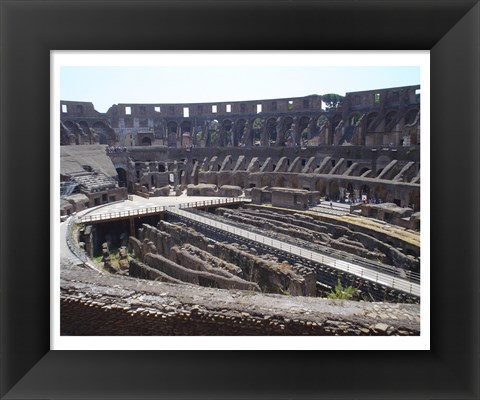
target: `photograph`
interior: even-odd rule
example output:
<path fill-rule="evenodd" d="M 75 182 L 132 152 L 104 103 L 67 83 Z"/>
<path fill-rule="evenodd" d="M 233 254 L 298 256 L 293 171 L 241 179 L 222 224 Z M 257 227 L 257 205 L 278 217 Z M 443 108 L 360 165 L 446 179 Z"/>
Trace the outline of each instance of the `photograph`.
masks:
<path fill-rule="evenodd" d="M 181 400 L 442 399 L 479 399 L 480 275 L 479 153 L 480 149 L 480 9 L 479 0 L 412 1 L 326 0 L 273 1 L 65 0 L 50 2 L 0 0 L 0 400 L 39 399 L 172 399 Z"/>
<path fill-rule="evenodd" d="M 265 52 L 199 52 L 113 52 L 54 52 L 58 81 L 57 124 L 59 205 L 57 217 L 60 247 L 59 336 L 364 336 L 403 337 L 422 335 L 420 305 L 429 303 L 421 295 L 421 274 L 429 271 L 428 248 L 421 244 L 420 214 L 426 214 L 421 229 L 428 233 L 428 200 L 421 205 L 421 186 L 428 189 L 429 167 L 421 168 L 421 159 L 428 157 L 429 52 Z"/>

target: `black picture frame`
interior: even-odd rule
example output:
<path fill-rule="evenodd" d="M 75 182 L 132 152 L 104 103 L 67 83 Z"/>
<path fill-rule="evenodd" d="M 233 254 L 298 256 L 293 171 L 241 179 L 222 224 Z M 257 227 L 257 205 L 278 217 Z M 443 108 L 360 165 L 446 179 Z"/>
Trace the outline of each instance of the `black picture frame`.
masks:
<path fill-rule="evenodd" d="M 477 1 L 366 1 L 212 1 L 196 0 L 162 1 L 69 1 L 0 1 L 1 42 L 0 179 L 1 335 L 1 399 L 128 399 L 312 399 L 329 398 L 382 399 L 479 399 L 479 211 L 479 81 L 480 7 Z M 50 178 L 50 50 L 89 50 L 286 49 L 359 50 L 431 50 L 431 351 L 123 351 L 50 351 L 50 215 Z"/>

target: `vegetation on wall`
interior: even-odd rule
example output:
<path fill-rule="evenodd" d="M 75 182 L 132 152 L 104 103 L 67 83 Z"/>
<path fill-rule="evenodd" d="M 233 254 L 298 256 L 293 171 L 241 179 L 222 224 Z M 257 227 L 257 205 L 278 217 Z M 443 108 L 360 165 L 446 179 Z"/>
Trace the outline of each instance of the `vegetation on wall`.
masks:
<path fill-rule="evenodd" d="M 341 105 L 344 101 L 345 97 L 338 94 L 330 93 L 329 94 L 325 94 L 321 96 L 323 102 L 325 103 L 327 110 L 331 108 L 335 108 Z"/>

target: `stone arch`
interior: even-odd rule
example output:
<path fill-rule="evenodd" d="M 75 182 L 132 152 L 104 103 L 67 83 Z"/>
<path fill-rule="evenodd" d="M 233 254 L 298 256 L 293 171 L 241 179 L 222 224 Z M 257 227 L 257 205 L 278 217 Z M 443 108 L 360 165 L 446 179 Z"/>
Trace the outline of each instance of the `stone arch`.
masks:
<path fill-rule="evenodd" d="M 261 133 L 264 125 L 264 121 L 262 118 L 258 117 L 253 120 L 253 126 L 252 124 L 253 132 L 253 146 L 257 146 L 261 145 Z"/>
<path fill-rule="evenodd" d="M 306 143 L 308 139 L 310 139 L 309 125 L 311 120 L 311 118 L 307 116 L 303 116 L 298 119 L 296 129 L 298 137 L 296 139 L 296 144 L 301 144 Z"/>
<path fill-rule="evenodd" d="M 163 122 L 161 118 L 154 118 L 153 123 L 154 135 L 156 139 L 164 139 L 164 129 Z"/>
<path fill-rule="evenodd" d="M 331 128 L 328 135 L 327 141 L 326 145 L 330 145 L 334 144 L 335 139 L 335 132 L 338 127 L 339 129 L 340 124 L 342 123 L 343 119 L 341 114 L 335 114 L 331 119 Z"/>
<path fill-rule="evenodd" d="M 274 146 L 276 142 L 277 138 L 277 133 L 276 126 L 277 122 L 276 118 L 272 117 L 271 117 L 266 120 L 264 132 L 264 136 L 262 139 L 262 145 L 267 146 Z"/>
<path fill-rule="evenodd" d="M 393 203 L 394 199 L 394 195 L 388 187 L 384 185 L 376 185 L 372 194 L 372 191 L 370 192 L 375 200 L 380 200 L 385 203 L 386 202 Z"/>
<path fill-rule="evenodd" d="M 328 122 L 328 118 L 326 114 L 324 113 L 322 113 L 317 116 L 315 120 L 315 125 L 316 123 L 317 128 L 321 128 L 323 124 L 324 124 Z"/>
<path fill-rule="evenodd" d="M 263 174 L 260 180 L 260 186 L 263 187 L 267 186 L 269 187 L 271 186 L 272 178 L 271 176 L 267 174 Z"/>
<path fill-rule="evenodd" d="M 326 185 L 327 187 L 325 180 L 322 178 L 318 179 L 317 179 L 315 183 L 315 190 L 319 192 L 322 196 L 326 195 Z"/>
<path fill-rule="evenodd" d="M 274 186 L 277 187 L 285 187 L 285 178 L 283 174 L 277 174 L 275 177 L 274 182 Z"/>
<path fill-rule="evenodd" d="M 177 136 L 178 126 L 177 122 L 173 121 L 169 121 L 167 124 L 167 143 L 168 147 L 177 147 Z"/>
<path fill-rule="evenodd" d="M 300 188 L 299 187 L 299 183 L 297 178 L 295 177 L 297 176 L 291 177 L 293 176 L 289 175 L 286 180 L 287 180 L 287 182 L 286 187 L 296 189 Z"/>
<path fill-rule="evenodd" d="M 404 123 L 409 125 L 414 123 L 416 118 L 419 111 L 418 109 L 412 109 L 408 111 L 405 116 L 405 121 Z"/>
<path fill-rule="evenodd" d="M 219 144 L 219 130 L 220 126 L 219 121 L 215 119 L 207 122 L 206 127 L 207 132 L 206 133 L 206 146 L 215 146 Z"/>
<path fill-rule="evenodd" d="M 356 111 L 349 113 L 348 120 L 349 126 L 355 126 L 359 121 L 361 117 L 361 113 L 357 111 Z"/>
<path fill-rule="evenodd" d="M 292 126 L 294 122 L 294 121 L 293 117 L 289 116 L 282 117 L 281 124 L 280 138 L 277 131 L 277 140 L 280 139 L 279 145 L 293 145 L 294 141 L 294 132 L 292 132 Z"/>
<path fill-rule="evenodd" d="M 226 146 L 233 146 L 234 144 L 234 134 L 233 127 L 234 125 L 231 119 L 226 119 L 222 121 L 221 126 L 222 137 L 221 138 L 221 145 Z"/>
<path fill-rule="evenodd" d="M 92 127 L 94 130 L 96 135 L 98 135 L 99 143 L 102 144 L 114 145 L 115 143 L 115 138 L 109 128 L 104 122 L 100 121 L 97 121 L 93 123 Z"/>
<path fill-rule="evenodd" d="M 366 123 L 367 131 L 369 132 L 373 132 L 375 129 L 374 123 L 380 114 L 377 112 L 369 112 L 371 113 L 367 114 Z"/>
<path fill-rule="evenodd" d="M 247 121 L 245 119 L 241 118 L 235 122 L 233 130 L 233 145 L 236 146 L 243 143 L 244 141 L 244 135 L 247 135 L 246 128 Z"/>
<path fill-rule="evenodd" d="M 143 138 L 141 144 L 143 146 L 151 146 L 152 144 L 151 138 L 146 136 L 144 137 Z"/>
<path fill-rule="evenodd" d="M 412 207 L 415 213 L 416 212 L 420 211 L 420 190 L 418 189 L 413 189 L 409 192 L 408 197 L 408 206 Z"/>
<path fill-rule="evenodd" d="M 88 124 L 86 121 L 82 120 L 83 121 L 79 121 L 78 124 L 86 136 L 86 139 L 88 143 L 92 144 L 94 141 L 93 136 L 92 138 L 92 133 Z"/>
<path fill-rule="evenodd" d="M 184 120 L 180 125 L 180 134 L 186 133 L 186 132 L 190 133 L 192 129 L 192 124 L 190 120 Z"/>
<path fill-rule="evenodd" d="M 336 200 L 339 198 L 340 194 L 340 190 L 338 182 L 335 180 L 331 180 L 328 184 L 328 197 L 332 200 Z"/>
<path fill-rule="evenodd" d="M 360 195 L 362 196 L 366 196 L 368 200 L 370 197 L 371 190 L 369 185 L 365 184 L 361 186 L 360 191 Z"/>
<path fill-rule="evenodd" d="M 353 182 L 348 182 L 346 186 L 346 189 L 345 198 L 347 201 L 350 200 L 354 200 L 354 187 L 352 183 Z"/>
<path fill-rule="evenodd" d="M 118 178 L 118 183 L 120 187 L 127 187 L 127 174 L 125 169 L 123 168 L 116 168 L 116 170 Z"/>
<path fill-rule="evenodd" d="M 159 163 L 158 166 L 158 172 L 166 172 L 166 168 L 164 164 L 163 163 Z"/>
<path fill-rule="evenodd" d="M 71 130 L 73 129 L 74 123 L 72 121 L 68 120 L 67 121 L 63 121 L 63 123 L 65 126 L 66 127 Z"/>
<path fill-rule="evenodd" d="M 359 176 L 361 176 L 365 173 L 370 170 L 368 167 L 365 167 L 361 168 L 359 172 Z"/>
<path fill-rule="evenodd" d="M 378 176 L 386 166 L 390 163 L 391 159 L 387 156 L 386 155 L 382 155 L 378 157 L 376 161 L 376 176 Z"/>
<path fill-rule="evenodd" d="M 395 126 L 395 123 L 398 113 L 397 111 L 389 111 L 385 116 L 385 130 L 386 132 L 390 132 L 392 131 L 394 126 Z"/>

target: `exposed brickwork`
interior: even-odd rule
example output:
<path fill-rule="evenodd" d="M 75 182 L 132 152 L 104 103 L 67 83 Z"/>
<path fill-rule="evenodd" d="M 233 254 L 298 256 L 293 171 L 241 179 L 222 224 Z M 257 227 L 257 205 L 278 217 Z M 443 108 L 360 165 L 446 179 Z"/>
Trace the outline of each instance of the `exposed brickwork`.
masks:
<path fill-rule="evenodd" d="M 71 335 L 126 335 L 130 336 L 145 335 L 233 335 L 237 336 L 252 335 L 419 335 L 418 305 L 397 305 L 365 303 L 273 295 L 251 294 L 241 291 L 224 291 L 163 283 L 110 275 L 99 275 L 95 272 L 66 265 L 62 270 L 60 310 L 62 332 Z"/>

